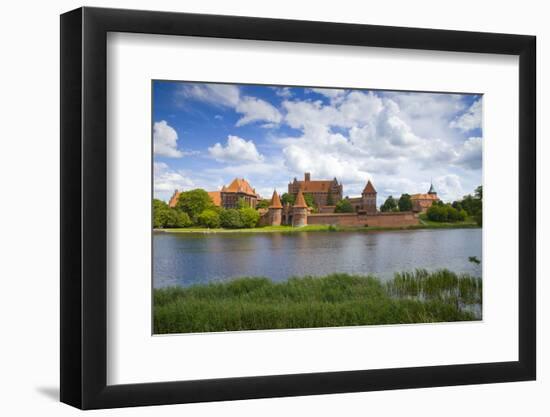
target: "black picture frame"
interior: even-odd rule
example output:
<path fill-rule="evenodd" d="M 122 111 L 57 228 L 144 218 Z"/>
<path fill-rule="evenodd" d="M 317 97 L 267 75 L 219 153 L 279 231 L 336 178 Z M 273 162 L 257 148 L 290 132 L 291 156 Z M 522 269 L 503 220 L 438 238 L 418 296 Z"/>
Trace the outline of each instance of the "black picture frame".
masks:
<path fill-rule="evenodd" d="M 288 20 L 84 7 L 61 15 L 61 310 L 61 401 L 82 409 L 89 409 L 290 396 L 534 380 L 536 376 L 536 65 L 536 38 L 532 36 Z M 281 375 L 118 385 L 107 386 L 107 180 L 106 41 L 108 32 L 120 32 L 276 41 L 516 55 L 519 59 L 519 294 L 519 361 L 436 366 Z"/>

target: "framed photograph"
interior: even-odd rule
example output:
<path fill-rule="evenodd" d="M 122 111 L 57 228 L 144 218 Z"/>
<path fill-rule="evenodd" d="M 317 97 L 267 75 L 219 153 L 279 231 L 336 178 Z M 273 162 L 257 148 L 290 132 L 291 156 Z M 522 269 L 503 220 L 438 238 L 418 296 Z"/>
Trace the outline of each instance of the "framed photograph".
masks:
<path fill-rule="evenodd" d="M 94 8 L 81 8 L 61 15 L 61 401 L 83 409 L 105 408 L 532 380 L 536 377 L 536 254 L 535 37 L 531 36 L 241 17 Z"/>

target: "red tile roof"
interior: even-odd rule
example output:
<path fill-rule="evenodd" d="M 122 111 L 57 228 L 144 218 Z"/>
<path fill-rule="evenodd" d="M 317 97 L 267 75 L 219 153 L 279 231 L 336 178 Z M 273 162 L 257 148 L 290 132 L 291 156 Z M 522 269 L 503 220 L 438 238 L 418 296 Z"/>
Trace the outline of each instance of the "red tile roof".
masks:
<path fill-rule="evenodd" d="M 242 193 L 247 194 L 253 196 L 257 196 L 256 192 L 244 178 L 235 178 L 228 187 L 223 186 L 222 190 L 223 192 L 236 193 Z"/>
<path fill-rule="evenodd" d="M 376 191 L 373 185 L 369 179 L 363 191 L 363 193 L 376 193 Z"/>
<path fill-rule="evenodd" d="M 176 207 L 179 197 L 181 193 L 177 190 L 175 190 L 169 201 L 168 205 L 172 208 Z"/>
<path fill-rule="evenodd" d="M 308 207 L 303 196 L 303 194 L 301 188 L 298 192 L 295 202 L 293 206 L 293 207 L 298 208 L 306 208 Z"/>
<path fill-rule="evenodd" d="M 415 194 L 411 195 L 411 200 L 439 200 L 439 199 L 436 194 L 430 194 L 424 193 L 426 194 Z"/>
<path fill-rule="evenodd" d="M 281 200 L 280 199 L 275 189 L 273 193 L 273 194 L 269 208 L 282 208 Z"/>
<path fill-rule="evenodd" d="M 306 193 L 313 192 L 328 192 L 332 187 L 334 183 L 333 180 L 316 180 L 312 181 L 297 181 L 299 187 L 302 191 Z"/>

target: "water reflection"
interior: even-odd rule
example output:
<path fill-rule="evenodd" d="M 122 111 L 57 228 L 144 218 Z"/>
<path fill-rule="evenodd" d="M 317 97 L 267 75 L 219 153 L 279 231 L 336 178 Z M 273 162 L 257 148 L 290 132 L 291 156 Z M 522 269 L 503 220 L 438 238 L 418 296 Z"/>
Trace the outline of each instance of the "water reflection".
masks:
<path fill-rule="evenodd" d="M 394 272 L 424 268 L 431 270 L 446 268 L 458 273 L 468 273 L 479 276 L 479 268 L 469 262 L 467 257 L 474 256 L 481 259 L 481 229 L 453 229 L 447 230 L 426 230 L 368 233 L 322 232 L 246 234 L 182 234 L 156 233 L 153 238 L 154 284 L 155 288 L 173 285 L 185 286 L 213 281 L 220 281 L 243 276 L 265 276 L 277 281 L 293 276 L 314 275 L 324 275 L 335 272 L 343 272 L 355 274 L 373 274 L 383 279 L 391 278 Z"/>

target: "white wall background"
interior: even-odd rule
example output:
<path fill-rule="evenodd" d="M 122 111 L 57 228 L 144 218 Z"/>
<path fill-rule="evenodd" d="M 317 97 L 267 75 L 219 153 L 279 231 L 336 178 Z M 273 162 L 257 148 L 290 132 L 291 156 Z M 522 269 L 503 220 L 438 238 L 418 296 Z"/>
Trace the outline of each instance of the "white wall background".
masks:
<path fill-rule="evenodd" d="M 58 402 L 59 274 L 59 14 L 82 5 L 78 1 L 62 0 L 53 3 L 33 1 L 4 3 L 0 18 L 1 66 L 0 112 L 1 118 L 0 175 L 3 200 L 0 209 L 0 281 L 0 314 L 1 332 L 0 355 L 0 412 L 4 415 L 76 415 L 78 411 Z M 550 315 L 550 285 L 548 281 L 550 264 L 543 258 L 550 248 L 550 221 L 539 216 L 538 348 L 539 352 L 538 381 L 534 382 L 276 399 L 98 411 L 94 415 L 166 416 L 171 415 L 218 416 L 338 415 L 378 415 L 435 416 L 514 415 L 545 416 L 549 414 L 550 370 L 549 360 L 550 330 L 546 320 Z M 542 119 L 550 91 L 544 72 L 548 73 L 550 33 L 543 2 L 531 0 L 487 4 L 474 0 L 448 3 L 437 1 L 358 2 L 353 0 L 302 2 L 283 0 L 268 3 L 251 0 L 189 0 L 185 2 L 166 0 L 149 1 L 145 0 L 101 1 L 88 0 L 86 5 L 316 20 L 531 34 L 538 36 L 538 112 L 539 214 L 550 202 L 548 194 L 543 194 L 543 187 L 550 178 L 550 168 L 540 166 L 550 155 L 550 148 L 541 139 L 549 133 L 549 123 Z"/>

